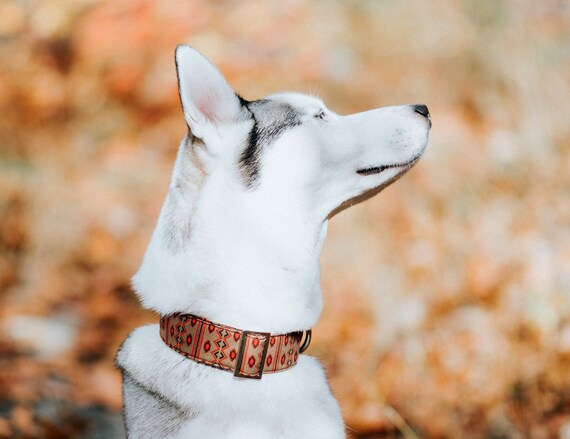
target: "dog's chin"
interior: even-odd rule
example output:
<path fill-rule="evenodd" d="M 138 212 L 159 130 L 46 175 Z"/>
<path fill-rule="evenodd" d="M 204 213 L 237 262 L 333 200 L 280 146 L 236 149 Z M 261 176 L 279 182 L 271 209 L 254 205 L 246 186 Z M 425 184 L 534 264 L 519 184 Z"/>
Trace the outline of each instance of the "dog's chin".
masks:
<path fill-rule="evenodd" d="M 330 219 L 347 208 L 353 206 L 369 199 L 381 192 L 384 189 L 396 181 L 408 172 L 414 164 L 420 158 L 418 157 L 415 161 L 405 166 L 396 174 L 380 184 L 367 190 L 360 194 L 345 201 L 331 211 L 326 219 Z M 373 172 L 370 174 L 359 174 L 362 175 L 369 175 L 378 174 L 384 171 Z"/>

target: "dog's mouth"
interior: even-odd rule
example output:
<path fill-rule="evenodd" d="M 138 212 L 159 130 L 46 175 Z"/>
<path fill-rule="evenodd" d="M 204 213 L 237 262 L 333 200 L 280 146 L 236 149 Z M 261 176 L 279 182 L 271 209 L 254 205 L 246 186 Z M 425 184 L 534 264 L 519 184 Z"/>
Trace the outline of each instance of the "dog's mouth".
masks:
<path fill-rule="evenodd" d="M 400 168 L 408 169 L 414 165 L 420 158 L 423 152 L 422 151 L 407 162 L 370 167 L 365 168 L 356 170 L 356 173 L 360 175 L 366 176 L 379 174 L 389 169 Z"/>

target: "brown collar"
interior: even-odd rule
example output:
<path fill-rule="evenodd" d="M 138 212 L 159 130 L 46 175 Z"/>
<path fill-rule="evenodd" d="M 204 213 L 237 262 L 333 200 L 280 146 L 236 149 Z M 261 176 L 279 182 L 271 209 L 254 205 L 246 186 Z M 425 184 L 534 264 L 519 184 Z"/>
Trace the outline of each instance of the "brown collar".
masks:
<path fill-rule="evenodd" d="M 246 331 L 215 323 L 190 314 L 178 313 L 161 317 L 160 324 L 160 335 L 165 344 L 177 352 L 197 362 L 232 372 L 235 377 L 261 379 L 263 373 L 273 373 L 288 369 L 297 364 L 298 356 L 306 350 L 310 343 L 311 337 L 311 330 L 305 331 L 305 340 L 301 346 L 303 331 L 279 335 L 250 331 Z"/>

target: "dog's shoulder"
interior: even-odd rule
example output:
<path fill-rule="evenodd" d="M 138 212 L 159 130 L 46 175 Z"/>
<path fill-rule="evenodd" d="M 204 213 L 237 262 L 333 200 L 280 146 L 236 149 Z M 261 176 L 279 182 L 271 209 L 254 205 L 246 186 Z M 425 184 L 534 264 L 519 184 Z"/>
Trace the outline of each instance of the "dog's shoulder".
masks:
<path fill-rule="evenodd" d="M 218 371 L 212 368 L 205 367 L 195 362 L 187 360 L 178 353 L 166 346 L 160 337 L 158 323 L 139 327 L 130 333 L 119 350 L 116 357 L 116 366 L 137 383 L 141 383 L 147 391 L 165 397 L 174 405 L 186 410 L 195 411 L 200 409 L 201 400 L 188 396 L 187 388 L 197 389 L 209 380 L 216 379 L 213 375 Z"/>

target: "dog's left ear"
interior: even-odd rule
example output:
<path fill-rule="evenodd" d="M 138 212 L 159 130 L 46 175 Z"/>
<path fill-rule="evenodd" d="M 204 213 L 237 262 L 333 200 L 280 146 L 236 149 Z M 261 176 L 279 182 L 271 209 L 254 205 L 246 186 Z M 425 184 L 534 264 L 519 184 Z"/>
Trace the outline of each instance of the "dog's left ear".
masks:
<path fill-rule="evenodd" d="M 185 118 L 189 128 L 194 136 L 201 138 L 205 129 L 209 126 L 233 122 L 237 119 L 242 109 L 241 101 L 226 81 L 220 71 L 208 60 L 196 50 L 186 45 L 181 45 L 177 47 L 175 55 L 178 79 L 179 92 Z"/>

